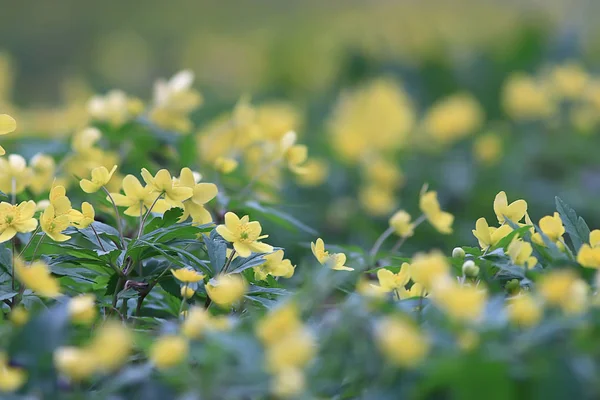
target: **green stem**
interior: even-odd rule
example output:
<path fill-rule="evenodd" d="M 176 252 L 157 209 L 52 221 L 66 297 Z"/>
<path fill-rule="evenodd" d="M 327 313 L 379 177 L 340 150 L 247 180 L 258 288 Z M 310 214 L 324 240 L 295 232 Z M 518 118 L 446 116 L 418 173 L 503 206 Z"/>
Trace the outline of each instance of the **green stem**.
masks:
<path fill-rule="evenodd" d="M 103 245 L 101 240 L 97 232 L 93 226 L 93 224 L 90 224 L 90 226 L 96 237 L 98 241 L 99 245 L 104 252 L 106 252 L 106 250 Z"/>
<path fill-rule="evenodd" d="M 44 234 L 42 234 L 39 241 L 38 242 L 36 246 L 32 255 L 31 260 L 34 261 L 37 253 L 37 251 L 40 245 L 44 239 L 46 235 Z"/>
<path fill-rule="evenodd" d="M 153 208 L 161 197 L 163 196 L 164 192 L 161 192 L 154 201 L 148 209 L 142 220 L 141 220 L 139 229 L 137 237 L 139 239 L 141 236 L 143 229 L 145 223 Z M 141 212 L 140 215 L 141 217 Z"/>
<path fill-rule="evenodd" d="M 226 273 L 236 253 L 236 251 L 234 248 L 232 252 L 229 257 L 221 272 L 222 274 Z"/>
<path fill-rule="evenodd" d="M 388 238 L 394 233 L 394 229 L 392 227 L 388 227 L 378 238 L 371 249 L 369 253 L 369 259 L 373 262 L 379 250 L 387 238 Z"/>
<path fill-rule="evenodd" d="M 183 310 L 184 306 L 186 302 L 186 297 L 184 296 L 182 296 L 182 299 L 178 313 L 178 319 L 181 314 Z M 189 284 L 187 283 L 186 283 L 183 290 L 184 294 L 188 291 L 187 290 Z"/>
<path fill-rule="evenodd" d="M 125 242 L 123 233 L 122 228 L 122 223 L 118 209 L 118 208 L 113 198 L 110 193 L 106 188 L 105 186 L 102 186 L 102 188 L 107 195 L 111 203 L 112 203 L 116 218 L 116 221 L 121 243 L 122 249 L 125 249 Z"/>
<path fill-rule="evenodd" d="M 11 256 L 12 260 L 11 279 L 11 285 L 13 292 L 15 289 L 15 255 L 14 257 L 15 249 L 15 245 L 14 238 L 11 240 L 12 250 Z"/>
<path fill-rule="evenodd" d="M 29 240 L 19 254 L 19 257 L 21 257 L 29 246 L 33 241 L 34 238 L 39 231 L 40 227 L 40 225 L 38 225 L 34 232 L 32 234 Z"/>

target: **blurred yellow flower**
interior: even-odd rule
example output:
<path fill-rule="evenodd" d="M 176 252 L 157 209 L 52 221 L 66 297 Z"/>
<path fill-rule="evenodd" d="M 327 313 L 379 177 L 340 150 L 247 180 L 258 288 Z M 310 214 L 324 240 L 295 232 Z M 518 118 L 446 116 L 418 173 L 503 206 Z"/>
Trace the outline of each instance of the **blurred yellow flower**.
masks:
<path fill-rule="evenodd" d="M 501 239 L 502 239 L 512 232 L 512 228 L 508 225 L 503 225 L 498 228 L 494 227 L 489 227 L 486 219 L 482 217 L 476 221 L 476 229 L 472 231 L 474 236 L 478 239 L 480 247 L 484 250 L 497 245 Z"/>
<path fill-rule="evenodd" d="M 342 270 L 351 271 L 355 269 L 348 267 L 344 265 L 346 261 L 346 255 L 343 253 L 335 253 L 331 254 L 325 250 L 325 244 L 321 238 L 317 238 L 316 242 L 311 242 L 311 249 L 315 257 L 321 265 L 326 265 L 335 270 Z"/>
<path fill-rule="evenodd" d="M 10 116 L 6 114 L 0 114 L 0 135 L 4 135 L 12 132 L 16 130 L 17 126 L 16 121 Z M 4 149 L 0 145 L 0 156 L 5 154 L 6 153 Z"/>
<path fill-rule="evenodd" d="M 27 379 L 27 373 L 22 369 L 17 367 L 13 367 L 9 365 L 6 355 L 2 353 L 0 356 L 0 392 L 6 393 L 9 392 L 13 392 L 17 390 L 24 385 Z"/>
<path fill-rule="evenodd" d="M 277 250 L 272 253 L 264 256 L 265 262 L 262 264 L 253 268 L 255 279 L 259 280 L 263 280 L 267 278 L 267 275 L 278 277 L 290 278 L 294 273 L 294 267 L 289 259 L 284 259 L 284 250 Z"/>
<path fill-rule="evenodd" d="M 481 135 L 476 138 L 473 144 L 473 151 L 477 160 L 478 161 L 483 164 L 489 166 L 496 164 L 502 156 L 503 146 L 501 138 L 495 133 L 490 132 Z"/>
<path fill-rule="evenodd" d="M 504 223 L 506 217 L 514 223 L 518 223 L 525 215 L 527 211 L 527 204 L 525 200 L 520 199 L 512 202 L 509 206 L 506 193 L 504 191 L 500 191 L 496 196 L 493 205 L 494 211 L 497 217 L 500 224 Z"/>
<path fill-rule="evenodd" d="M 69 299 L 68 308 L 72 321 L 85 325 L 89 325 L 94 322 L 97 315 L 97 310 L 95 304 L 95 296 L 92 294 L 83 294 Z"/>
<path fill-rule="evenodd" d="M 223 308 L 228 308 L 241 299 L 247 291 L 248 285 L 245 279 L 239 274 L 229 274 L 225 275 L 220 275 L 213 278 L 205 285 L 205 287 L 207 294 L 213 302 Z"/>
<path fill-rule="evenodd" d="M 128 97 L 126 93 L 120 90 L 111 90 L 103 96 L 99 95 L 94 96 L 87 102 L 87 109 L 91 118 L 95 120 L 109 123 L 115 127 L 119 127 L 133 119 L 143 112 L 143 103 L 138 99 Z"/>
<path fill-rule="evenodd" d="M 287 303 L 271 311 L 256 324 L 256 336 L 266 345 L 270 345 L 275 343 L 287 335 L 302 329 L 302 323 L 300 319 L 300 314 L 297 306 L 293 303 Z"/>
<path fill-rule="evenodd" d="M 437 196 L 437 192 L 433 191 L 423 192 L 420 197 L 419 205 L 420 209 L 425 215 L 430 223 L 442 234 L 448 234 L 452 233 L 452 225 L 454 220 L 454 216 L 447 212 L 441 210 Z"/>
<path fill-rule="evenodd" d="M 183 337 L 174 335 L 169 335 L 167 336 L 163 336 L 157 339 L 155 343 L 151 346 L 149 357 L 156 367 L 160 369 L 166 369 L 174 366 L 182 362 L 186 359 L 189 349 L 189 345 L 187 339 Z"/>
<path fill-rule="evenodd" d="M 401 300 L 410 298 L 419 297 L 427 297 L 427 293 L 424 288 L 420 283 L 413 283 L 410 289 L 402 288 L 401 287 L 398 291 L 399 297 Z"/>
<path fill-rule="evenodd" d="M 52 298 L 57 297 L 61 295 L 59 282 L 51 274 L 48 265 L 42 261 L 33 261 L 28 267 L 20 258 L 16 257 L 14 260 L 15 270 L 15 275 L 25 286 L 40 296 Z"/>
<path fill-rule="evenodd" d="M 238 165 L 238 161 L 233 158 L 225 157 L 219 157 L 215 160 L 214 165 L 214 169 L 223 174 L 228 174 L 232 172 L 237 169 Z"/>
<path fill-rule="evenodd" d="M 56 165 L 54 159 L 49 155 L 38 153 L 30 160 L 30 165 L 32 172 L 32 177 L 29 183 L 29 189 L 37 195 L 49 189 L 56 171 Z"/>
<path fill-rule="evenodd" d="M 130 216 L 138 217 L 154 204 L 153 211 L 159 213 L 164 213 L 170 206 L 162 199 L 156 200 L 159 195 L 153 192 L 153 188 L 149 185 L 144 187 L 134 175 L 126 175 L 122 182 L 122 185 L 125 195 L 118 193 L 112 193 L 110 194 L 117 206 L 127 207 L 123 214 Z"/>
<path fill-rule="evenodd" d="M 289 169 L 296 174 L 302 174 L 305 172 L 304 168 L 301 164 L 305 163 L 308 157 L 308 148 L 304 145 L 300 145 L 296 144 L 297 136 L 296 132 L 292 131 L 288 131 L 282 138 L 280 142 L 280 149 L 283 155 L 283 158 L 286 162 Z"/>
<path fill-rule="evenodd" d="M 262 227 L 258 221 L 249 221 L 249 217 L 245 216 L 240 219 L 237 215 L 231 212 L 227 212 L 224 217 L 225 224 L 217 226 L 216 230 L 225 240 L 232 243 L 235 250 L 242 257 L 249 257 L 252 252 L 261 253 L 272 252 L 272 246 L 259 241 L 269 236 L 267 235 L 261 236 Z"/>
<path fill-rule="evenodd" d="M 10 321 L 17 326 L 22 326 L 26 324 L 28 322 L 29 318 L 29 313 L 24 307 L 20 306 L 19 306 L 15 308 L 10 312 L 9 317 Z"/>
<path fill-rule="evenodd" d="M 533 268 L 537 263 L 537 258 L 532 255 L 533 249 L 530 243 L 524 241 L 519 239 L 514 239 L 509 245 L 507 249 L 507 253 L 510 257 L 513 263 L 517 265 L 523 266 L 527 269 Z"/>
<path fill-rule="evenodd" d="M 445 256 L 440 251 L 433 251 L 428 254 L 426 253 L 422 253 L 415 255 L 408 269 L 410 276 L 414 282 L 419 284 L 429 291 L 438 280 L 447 278 L 450 270 L 450 266 Z"/>
<path fill-rule="evenodd" d="M 464 322 L 476 322 L 482 317 L 487 299 L 487 291 L 480 287 L 459 284 L 451 279 L 444 279 L 436 281 L 432 290 L 432 298 L 435 304 L 445 312 L 452 318 Z"/>
<path fill-rule="evenodd" d="M 393 192 L 386 186 L 379 186 L 375 184 L 368 184 L 361 187 L 359 193 L 359 199 L 363 207 L 370 215 L 377 216 L 382 216 L 388 214 L 396 208 L 397 204 L 397 200 Z"/>
<path fill-rule="evenodd" d="M 198 282 L 204 279 L 205 275 L 197 271 L 190 268 L 181 268 L 176 270 L 172 269 L 171 268 L 171 272 L 175 278 L 184 283 L 193 283 Z"/>
<path fill-rule="evenodd" d="M 478 102 L 472 95 L 464 93 L 452 95 L 433 104 L 424 117 L 424 129 L 438 141 L 442 145 L 459 140 L 471 134 L 482 125 L 484 117 L 483 110 Z"/>
<path fill-rule="evenodd" d="M 35 212 L 36 206 L 34 201 L 30 200 L 25 202 L 21 202 L 19 205 L 15 205 L 5 202 L 0 202 L 0 243 L 6 242 L 14 237 L 18 233 L 25 233 L 34 231 L 37 227 L 37 220 L 33 217 Z"/>
<path fill-rule="evenodd" d="M 378 269 L 377 274 L 379 285 L 384 291 L 389 292 L 401 289 L 404 289 L 405 285 L 409 282 L 410 278 L 409 272 L 410 266 L 408 263 L 403 263 L 398 273 L 394 273 L 388 269 L 382 268 Z"/>
<path fill-rule="evenodd" d="M 531 327 L 535 325 L 540 321 L 543 314 L 543 309 L 531 295 L 524 293 L 509 299 L 506 308 L 510 322 L 516 325 L 524 327 Z"/>
<path fill-rule="evenodd" d="M 91 180 L 83 179 L 80 181 L 80 185 L 83 191 L 87 193 L 94 193 L 98 191 L 102 187 L 108 184 L 117 168 L 117 165 L 114 165 L 109 172 L 105 166 L 97 167 L 91 170 Z"/>
<path fill-rule="evenodd" d="M 24 191 L 25 189 L 30 183 L 33 176 L 33 171 L 28 167 L 25 159 L 21 155 L 15 154 L 10 154 L 7 159 L 5 158 L 0 158 L 0 190 L 6 193 L 13 194 L 18 194 Z"/>
<path fill-rule="evenodd" d="M 393 228 L 395 233 L 399 236 L 404 238 L 412 236 L 414 232 L 414 225 L 411 221 L 411 216 L 405 210 L 400 210 L 395 213 L 392 216 L 389 220 L 389 224 L 391 228 Z"/>
<path fill-rule="evenodd" d="M 318 186 L 322 184 L 326 181 L 329 171 L 328 165 L 326 161 L 322 159 L 317 159 L 311 158 L 306 161 L 303 165 L 303 173 L 296 176 L 296 180 L 299 185 L 309 187 Z"/>
<path fill-rule="evenodd" d="M 120 323 L 113 321 L 108 321 L 98 328 L 91 343 L 88 345 L 88 349 L 93 355 L 95 362 L 96 369 L 107 371 L 114 371 L 126 362 L 132 350 L 133 342 L 132 334 L 126 326 Z"/>
<path fill-rule="evenodd" d="M 416 327 L 411 323 L 403 320 L 397 317 L 387 317 L 378 322 L 375 331 L 375 336 L 376 342 L 382 354 L 392 363 L 399 366 L 409 368 L 415 367 L 423 361 L 429 352 L 429 341 L 425 335 Z"/>
<path fill-rule="evenodd" d="M 551 88 L 555 94 L 569 100 L 573 100 L 582 97 L 590 79 L 589 75 L 579 63 L 575 61 L 568 61 L 561 65 L 557 65 L 552 68 L 550 72 L 550 82 Z"/>
<path fill-rule="evenodd" d="M 55 211 L 54 207 L 51 203 L 44 211 L 40 218 L 40 224 L 42 229 L 45 234 L 53 240 L 58 242 L 62 242 L 70 239 L 71 237 L 62 233 L 62 232 L 68 228 L 70 224 L 70 220 L 69 216 L 65 214 L 58 216 L 55 215 Z"/>
<path fill-rule="evenodd" d="M 529 75 L 522 73 L 513 73 L 504 84 L 502 92 L 502 100 L 503 108 L 511 118 L 518 120 L 530 120 L 547 118 L 555 111 L 556 105 L 546 87 L 536 81 Z"/>
<path fill-rule="evenodd" d="M 302 392 L 305 386 L 305 378 L 303 372 L 297 368 L 286 368 L 276 373 L 271 383 L 271 392 L 276 396 L 280 398 L 288 398 L 296 396 Z"/>
<path fill-rule="evenodd" d="M 82 349 L 75 347 L 60 347 L 54 351 L 54 363 L 58 371 L 62 374 L 75 381 L 80 381 L 88 378 L 96 371 L 96 361 L 93 354 L 86 349 Z"/>
<path fill-rule="evenodd" d="M 271 372 L 279 372 L 289 368 L 299 368 L 303 367 L 311 361 L 316 351 L 316 342 L 314 337 L 311 332 L 304 328 L 300 328 L 283 336 L 277 340 L 267 345 L 266 354 L 267 369 Z"/>
<path fill-rule="evenodd" d="M 187 286 L 183 286 L 180 291 L 182 298 L 187 299 L 188 299 L 194 296 L 195 292 L 195 290 L 186 285 Z"/>
<path fill-rule="evenodd" d="M 586 282 L 578 278 L 572 270 L 564 269 L 559 270 L 553 270 L 542 276 L 538 285 L 538 291 L 545 301 L 549 305 L 561 308 L 567 313 L 577 313 L 582 311 L 588 306 L 588 299 L 589 287 Z"/>

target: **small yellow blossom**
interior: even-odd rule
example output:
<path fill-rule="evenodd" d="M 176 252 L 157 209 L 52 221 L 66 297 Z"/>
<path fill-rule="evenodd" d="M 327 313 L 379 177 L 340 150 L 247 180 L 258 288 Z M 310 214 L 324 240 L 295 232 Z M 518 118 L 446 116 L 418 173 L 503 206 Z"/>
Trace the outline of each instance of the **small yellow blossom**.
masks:
<path fill-rule="evenodd" d="M 91 98 L 86 106 L 89 114 L 94 120 L 107 122 L 115 127 L 119 127 L 138 116 L 143 110 L 143 103 L 138 99 L 128 97 L 122 90 L 111 90 L 103 96 L 97 95 Z"/>
<path fill-rule="evenodd" d="M 402 288 L 401 287 L 398 291 L 399 297 L 401 300 L 410 298 L 421 297 L 427 297 L 427 293 L 424 288 L 420 283 L 413 283 L 410 289 Z"/>
<path fill-rule="evenodd" d="M 60 347 L 54 351 L 54 363 L 58 371 L 62 374 L 75 381 L 80 381 L 88 378 L 96 371 L 96 361 L 93 354 L 86 349 L 82 349 L 74 347 Z"/>
<path fill-rule="evenodd" d="M 181 171 L 180 176 L 176 182 L 178 185 L 192 189 L 192 196 L 183 202 L 184 213 L 180 219 L 180 222 L 185 221 L 190 215 L 192 218 L 192 222 L 198 224 L 206 224 L 212 222 L 212 217 L 204 205 L 216 197 L 218 192 L 218 189 L 216 185 L 212 183 L 198 182 L 200 175 L 193 172 L 188 168 L 183 168 Z"/>
<path fill-rule="evenodd" d="M 19 258 L 15 258 L 14 261 L 16 277 L 28 288 L 41 296 L 52 298 L 60 296 L 60 287 L 59 283 L 50 273 L 48 266 L 42 261 L 34 261 L 28 266 Z"/>
<path fill-rule="evenodd" d="M 48 190 L 50 186 L 56 171 L 56 164 L 53 158 L 47 154 L 37 153 L 30 161 L 30 166 L 33 173 L 29 185 L 29 189 L 37 195 Z"/>
<path fill-rule="evenodd" d="M 2 353 L 0 356 L 0 392 L 6 393 L 9 392 L 13 392 L 17 390 L 24 385 L 27 379 L 27 373 L 22 369 L 17 367 L 13 367 L 9 365 L 6 355 Z"/>
<path fill-rule="evenodd" d="M 0 135 L 4 135 L 12 132 L 16 130 L 17 126 L 16 121 L 10 116 L 6 114 L 0 114 Z M 4 149 L 0 145 L 0 156 L 5 154 L 6 153 Z"/>
<path fill-rule="evenodd" d="M 173 276 L 180 281 L 184 283 L 193 283 L 198 282 L 204 279 L 205 275 L 202 274 L 197 271 L 190 268 L 182 268 L 175 270 L 171 269 Z"/>
<path fill-rule="evenodd" d="M 577 262 L 584 267 L 591 268 L 600 269 L 600 246 L 594 247 L 590 246 L 590 245 L 586 243 L 581 246 L 577 255 Z"/>
<path fill-rule="evenodd" d="M 301 328 L 293 331 L 274 342 L 269 344 L 266 349 L 266 355 L 267 369 L 271 372 L 278 372 L 290 368 L 300 368 L 305 366 L 313 358 L 316 351 L 316 342 L 312 333 L 305 328 Z"/>
<path fill-rule="evenodd" d="M 70 220 L 73 225 L 80 229 L 84 229 L 91 225 L 94 221 L 95 217 L 95 211 L 92 205 L 87 202 L 83 202 L 81 206 L 82 210 L 81 211 L 73 210 L 69 213 Z"/>
<path fill-rule="evenodd" d="M 502 239 L 512 232 L 512 228 L 508 225 L 503 225 L 498 228 L 493 227 L 489 227 L 486 219 L 482 217 L 476 221 L 476 229 L 472 231 L 474 236 L 478 239 L 480 247 L 484 250 L 497 245 L 500 241 Z"/>
<path fill-rule="evenodd" d="M 496 215 L 500 224 L 504 223 L 506 217 L 514 223 L 518 223 L 525 215 L 527 211 L 527 204 L 525 200 L 520 199 L 512 202 L 509 206 L 506 193 L 503 190 L 496 195 L 493 206 Z"/>
<path fill-rule="evenodd" d="M 477 160 L 484 165 L 489 166 L 496 164 L 502 156 L 503 145 L 500 137 L 496 134 L 491 132 L 478 136 L 473 143 L 473 151 Z"/>
<path fill-rule="evenodd" d="M 71 298 L 68 304 L 69 313 L 71 318 L 74 322 L 86 325 L 90 325 L 95 319 L 97 315 L 97 310 L 95 306 L 95 296 L 92 294 L 84 294 Z"/>
<path fill-rule="evenodd" d="M 15 154 L 11 154 L 6 158 L 0 158 L 0 190 L 6 193 L 11 193 L 18 194 L 24 191 L 25 189 L 30 183 L 33 176 L 33 172 L 30 167 L 28 167 L 25 159 L 21 155 Z"/>
<path fill-rule="evenodd" d="M 409 282 L 410 278 L 409 272 L 410 266 L 408 263 L 403 263 L 398 273 L 394 273 L 387 269 L 382 268 L 377 271 L 377 276 L 380 286 L 384 291 L 389 292 L 401 289 L 404 289 L 405 285 Z"/>
<path fill-rule="evenodd" d="M 414 225 L 411 221 L 411 216 L 407 212 L 403 210 L 398 210 L 389 220 L 389 225 L 393 228 L 395 233 L 399 236 L 404 238 L 412 236 L 414 232 Z"/>
<path fill-rule="evenodd" d="M 160 369 L 166 369 L 174 366 L 184 361 L 190 348 L 188 342 L 184 337 L 173 335 L 169 335 L 158 338 L 151 348 L 149 357 L 156 367 Z"/>
<path fill-rule="evenodd" d="M 34 201 L 29 201 L 23 202 L 18 205 L 13 205 L 6 202 L 0 202 L 0 243 L 6 242 L 14 237 L 18 233 L 33 232 L 37 227 L 37 220 L 33 218 L 36 206 Z"/>
<path fill-rule="evenodd" d="M 420 197 L 419 206 L 421 210 L 425 215 L 430 223 L 442 234 L 448 234 L 452 233 L 452 225 L 454 220 L 454 216 L 447 212 L 441 210 L 437 196 L 437 192 L 433 191 L 422 193 Z"/>
<path fill-rule="evenodd" d="M 305 378 L 302 371 L 296 368 L 286 368 L 276 373 L 271 383 L 271 392 L 276 396 L 280 398 L 288 398 L 293 397 L 301 393 L 305 386 Z"/>
<path fill-rule="evenodd" d="M 362 206 L 369 215 L 378 216 L 382 216 L 388 214 L 396 208 L 397 204 L 397 200 L 393 191 L 387 186 L 381 186 L 373 183 L 369 183 L 360 188 L 358 196 Z"/>
<path fill-rule="evenodd" d="M 9 317 L 10 321 L 17 326 L 22 326 L 26 324 L 29 319 L 29 313 L 24 307 L 20 306 L 15 308 L 10 312 Z"/>
<path fill-rule="evenodd" d="M 217 226 L 216 230 L 225 240 L 232 243 L 235 250 L 242 257 L 249 257 L 252 252 L 261 253 L 271 252 L 273 248 L 269 245 L 259 241 L 269 236 L 267 235 L 261 236 L 262 227 L 258 221 L 249 221 L 249 217 L 245 216 L 240 219 L 236 214 L 229 212 L 225 214 L 225 224 Z"/>
<path fill-rule="evenodd" d="M 553 90 L 557 95 L 571 100 L 580 98 L 585 91 L 586 88 L 590 79 L 588 74 L 580 64 L 574 61 L 570 61 L 561 65 L 557 65 L 551 70 L 550 75 L 551 86 Z"/>
<path fill-rule="evenodd" d="M 263 280 L 267 278 L 267 275 L 278 277 L 290 278 L 294 273 L 294 267 L 289 259 L 284 259 L 284 250 L 278 250 L 270 254 L 264 255 L 265 262 L 262 264 L 253 268 L 255 279 L 259 280 Z"/>
<path fill-rule="evenodd" d="M 561 308 L 568 313 L 576 313 L 581 311 L 587 306 L 587 297 L 589 290 L 588 284 L 578 278 L 576 274 L 571 270 L 562 269 L 560 270 L 554 270 L 542 276 L 538 285 L 538 290 L 547 304 Z"/>
<path fill-rule="evenodd" d="M 297 135 L 295 131 L 289 131 L 282 137 L 280 145 L 284 160 L 286 161 L 289 169 L 293 172 L 298 174 L 302 174 L 305 172 L 304 168 L 301 164 L 305 163 L 308 157 L 308 148 L 304 145 L 296 145 Z"/>
<path fill-rule="evenodd" d="M 126 362 L 132 350 L 133 342 L 133 336 L 127 327 L 120 323 L 111 321 L 105 323 L 97 330 L 92 341 L 87 348 L 93 355 L 97 369 L 107 371 L 114 371 Z"/>
<path fill-rule="evenodd" d="M 434 286 L 432 297 L 435 304 L 444 311 L 452 318 L 460 321 L 469 322 L 475 322 L 481 318 L 487 301 L 487 290 L 478 287 L 459 284 L 452 280 L 449 279 L 445 280 L 438 280 Z"/>
<path fill-rule="evenodd" d="M 392 363 L 399 366 L 409 368 L 415 367 L 423 361 L 427 355 L 430 346 L 427 338 L 419 329 L 409 322 L 396 317 L 386 317 L 377 324 L 375 331 L 375 336 L 376 342 L 382 354 Z"/>
<path fill-rule="evenodd" d="M 193 194 L 193 190 L 188 187 L 175 185 L 170 173 L 166 169 L 162 169 L 157 172 L 155 176 L 152 176 L 148 169 L 142 168 L 141 175 L 147 185 L 153 189 L 155 195 L 163 192 L 165 201 L 171 206 L 180 206 L 184 200 L 189 199 Z"/>
<path fill-rule="evenodd" d="M 318 238 L 315 243 L 311 242 L 311 248 L 314 255 L 320 264 L 329 266 L 335 270 L 342 270 L 351 271 L 355 269 L 348 267 L 344 265 L 346 261 L 346 255 L 343 253 L 335 253 L 331 254 L 325 250 L 325 246 L 323 240 L 320 238 Z"/>
<path fill-rule="evenodd" d="M 528 269 L 534 267 L 537 263 L 537 258 L 532 255 L 533 249 L 530 243 L 518 239 L 514 239 L 510 244 L 507 249 L 507 253 L 511 259 L 514 264 L 524 266 Z"/>
<path fill-rule="evenodd" d="M 544 234 L 553 242 L 556 242 L 560 240 L 565 232 L 565 228 L 564 227 L 559 213 L 555 212 L 553 216 L 546 216 L 540 219 L 539 223 L 539 227 Z M 535 233 L 532 237 L 532 240 L 536 243 L 543 246 L 545 245 L 543 239 L 539 233 Z"/>
<path fill-rule="evenodd" d="M 327 162 L 322 159 L 318 159 L 312 158 L 303 163 L 303 173 L 296 176 L 296 181 L 302 186 L 311 187 L 318 186 L 324 183 L 328 176 L 329 172 L 329 168 Z"/>
<path fill-rule="evenodd" d="M 547 88 L 530 76 L 522 73 L 515 73 L 510 76 L 504 84 L 502 95 L 502 101 L 503 107 L 509 116 L 514 119 L 521 120 L 531 120 L 547 118 L 555 111 L 556 105 L 552 97 Z"/>
<path fill-rule="evenodd" d="M 207 294 L 214 303 L 224 308 L 229 308 L 233 304 L 241 299 L 244 295 L 246 293 L 248 284 L 242 276 L 238 274 L 228 274 L 226 275 L 220 275 L 211 279 L 205 286 Z"/>
<path fill-rule="evenodd" d="M 288 303 L 271 311 L 263 318 L 259 321 L 256 327 L 256 336 L 266 345 L 270 345 L 275 343 L 287 335 L 302 329 L 302 324 L 300 318 L 298 307 L 293 303 Z"/>
<path fill-rule="evenodd" d="M 413 281 L 423 286 L 426 290 L 430 291 L 436 281 L 447 278 L 448 274 L 450 270 L 450 266 L 445 256 L 440 251 L 434 251 L 428 254 L 423 253 L 415 255 L 410 265 L 409 272 Z"/>
<path fill-rule="evenodd" d="M 190 308 L 188 313 L 181 327 L 182 334 L 189 339 L 196 339 L 200 337 L 206 329 L 210 327 L 211 323 L 212 315 L 203 308 L 195 306 Z"/>
<path fill-rule="evenodd" d="M 433 104 L 427 113 L 424 118 L 424 126 L 425 130 L 442 144 L 451 143 L 467 136 L 472 133 L 481 126 L 484 116 L 482 107 L 472 95 L 464 93 L 458 93 L 443 99 Z"/>
<path fill-rule="evenodd" d="M 219 157 L 215 160 L 214 164 L 214 168 L 219 172 L 223 174 L 228 174 L 232 172 L 237 169 L 238 165 L 238 161 L 233 158 L 225 157 Z"/>
<path fill-rule="evenodd" d="M 507 311 L 509 320 L 514 324 L 523 327 L 531 327 L 536 325 L 540 321 L 543 314 L 542 308 L 534 298 L 528 294 L 524 293 L 514 297 L 510 298 L 507 305 Z"/>
<path fill-rule="evenodd" d="M 111 179 L 117 168 L 115 164 L 109 172 L 106 167 L 102 166 L 94 168 L 91 172 L 91 180 L 85 179 L 80 180 L 80 186 L 84 192 L 89 193 L 94 193 L 98 191 L 102 187 L 108 184 Z"/>
<path fill-rule="evenodd" d="M 148 185 L 144 187 L 134 175 L 126 175 L 122 182 L 122 185 L 125 195 L 118 193 L 111 193 L 111 196 L 117 206 L 127 207 L 124 214 L 129 216 L 138 217 L 154 204 L 153 211 L 159 213 L 163 213 L 170 207 L 163 198 L 156 201 L 158 194 L 153 192 L 153 188 Z"/>
<path fill-rule="evenodd" d="M 188 299 L 194 296 L 195 292 L 195 290 L 186 285 L 182 287 L 180 292 L 182 297 L 185 299 Z"/>
<path fill-rule="evenodd" d="M 70 239 L 71 237 L 62 233 L 64 230 L 68 228 L 70 224 L 70 220 L 69 216 L 65 214 L 58 216 L 55 215 L 55 208 L 51 203 L 44 211 L 40 218 L 40 224 L 43 232 L 53 240 L 57 242 L 62 242 Z"/>

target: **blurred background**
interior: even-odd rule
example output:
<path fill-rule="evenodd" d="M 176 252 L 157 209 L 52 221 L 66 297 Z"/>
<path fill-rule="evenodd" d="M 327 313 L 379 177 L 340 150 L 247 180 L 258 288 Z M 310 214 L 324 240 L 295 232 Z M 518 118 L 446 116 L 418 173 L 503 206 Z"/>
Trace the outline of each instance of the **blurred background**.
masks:
<path fill-rule="evenodd" d="M 0 0 L 0 111 L 13 113 L 20 123 L 18 133 L 30 141 L 6 145 L 7 149 L 33 156 L 41 141 L 68 141 L 69 135 L 89 124 L 88 101 L 93 95 L 119 89 L 146 102 L 153 97 L 153 83 L 159 78 L 168 78 L 184 68 L 192 71 L 203 102 L 190 116 L 198 146 L 195 154 L 182 158 L 200 169 L 215 158 L 202 139 L 215 136 L 215 124 L 248 100 L 261 128 L 279 138 L 289 129 L 297 130 L 300 142 L 308 146 L 310 172 L 303 176 L 284 174 L 275 178 L 278 196 L 267 199 L 279 209 L 301 220 L 331 242 L 369 246 L 386 227 L 389 216 L 401 207 L 418 217 L 418 196 L 424 182 L 437 191 L 443 208 L 457 215 L 453 238 L 439 235 L 430 227 L 419 228 L 407 251 L 475 243 L 470 231 L 478 217 L 485 216 L 493 223 L 492 201 L 497 191 L 506 190 L 510 200 L 526 198 L 534 222 L 552 211 L 557 194 L 579 211 L 590 224 L 600 228 L 600 163 L 599 159 L 600 79 L 595 73 L 600 54 L 600 29 L 595 21 L 600 3 L 592 1 L 380 0 L 285 1 L 269 0 L 239 1 L 156 0 L 87 2 L 63 0 L 49 2 Z M 304 243 L 315 237 L 302 231 L 282 232 L 281 242 Z M 46 144 L 39 148 L 59 158 L 66 149 Z M 141 168 L 124 159 L 124 171 Z M 189 146 L 190 142 L 177 135 L 176 146 Z M 175 157 L 169 166 L 174 169 L 182 167 Z M 237 154 L 237 159 L 248 161 L 250 156 Z M 274 178 L 259 170 L 267 182 Z"/>

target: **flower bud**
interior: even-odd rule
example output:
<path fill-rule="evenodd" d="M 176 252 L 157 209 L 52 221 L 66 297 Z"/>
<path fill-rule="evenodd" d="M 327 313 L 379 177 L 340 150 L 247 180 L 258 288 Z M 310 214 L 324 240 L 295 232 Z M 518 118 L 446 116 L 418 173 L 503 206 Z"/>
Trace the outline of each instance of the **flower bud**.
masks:
<path fill-rule="evenodd" d="M 195 292 L 196 291 L 188 286 L 183 286 L 181 289 L 181 295 L 184 299 L 188 299 L 192 297 L 194 294 Z"/>
<path fill-rule="evenodd" d="M 466 254 L 464 250 L 460 247 L 457 247 L 453 249 L 452 253 L 452 257 L 455 258 L 464 258 Z"/>
<path fill-rule="evenodd" d="M 462 267 L 462 271 L 464 276 L 473 278 L 478 276 L 480 270 L 478 266 L 475 264 L 473 260 L 468 260 L 466 261 L 465 261 Z"/>

